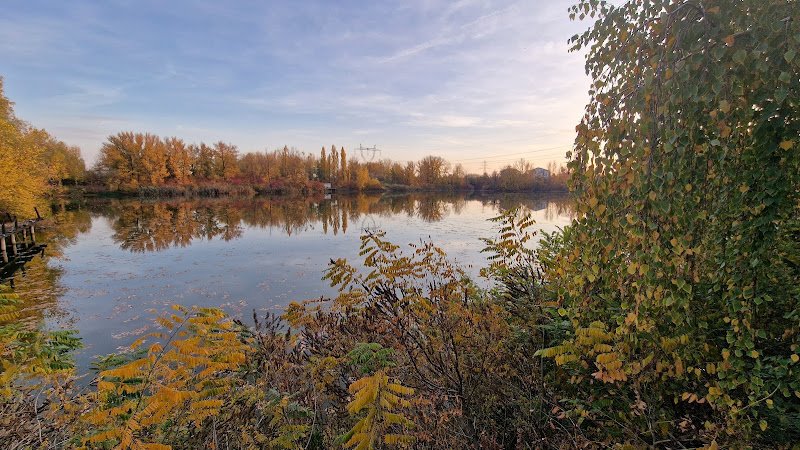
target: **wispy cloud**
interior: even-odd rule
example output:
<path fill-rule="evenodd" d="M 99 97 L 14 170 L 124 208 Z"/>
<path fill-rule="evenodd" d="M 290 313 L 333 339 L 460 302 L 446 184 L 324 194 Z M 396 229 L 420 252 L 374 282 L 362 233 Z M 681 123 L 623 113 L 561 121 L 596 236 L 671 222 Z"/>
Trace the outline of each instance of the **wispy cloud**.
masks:
<path fill-rule="evenodd" d="M 320 145 L 356 145 L 365 138 L 385 149 L 386 156 L 413 159 L 435 151 L 453 159 L 545 147 L 570 146 L 588 88 L 580 56 L 567 53 L 566 39 L 584 26 L 568 22 L 565 11 L 571 0 L 544 1 L 476 0 L 410 0 L 402 3 L 308 1 L 244 2 L 233 5 L 209 0 L 178 0 L 166 3 L 154 0 L 98 2 L 79 0 L 64 5 L 43 0 L 10 0 L 0 21 L 0 52 L 7 89 L 23 118 L 83 147 L 90 160 L 109 132 L 138 128 L 164 134 L 178 134 L 190 141 L 220 139 L 236 143 L 243 149 L 271 148 L 287 144 L 317 152 Z"/>

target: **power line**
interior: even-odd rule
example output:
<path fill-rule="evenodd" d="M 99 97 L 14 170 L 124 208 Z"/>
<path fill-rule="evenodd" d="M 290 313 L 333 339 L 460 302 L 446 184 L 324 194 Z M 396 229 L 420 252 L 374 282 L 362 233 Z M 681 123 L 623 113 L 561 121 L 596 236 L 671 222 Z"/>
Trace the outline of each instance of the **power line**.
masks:
<path fill-rule="evenodd" d="M 521 159 L 531 160 L 535 158 L 523 158 L 524 155 L 536 155 L 535 159 L 560 159 L 566 156 L 562 153 L 539 153 L 542 152 L 552 152 L 552 150 L 562 149 L 566 150 L 571 149 L 571 146 L 560 146 L 556 147 L 538 149 L 522 152 L 479 157 L 475 157 L 460 159 L 452 159 L 443 157 L 447 162 L 454 163 L 464 163 L 464 165 L 478 165 L 484 162 L 493 165 L 511 162 L 515 162 Z M 394 163 L 417 163 L 419 160 L 390 160 Z M 520 157 L 514 158 L 507 158 L 513 155 L 520 155 Z M 493 159 L 495 158 L 502 158 L 500 159 Z"/>

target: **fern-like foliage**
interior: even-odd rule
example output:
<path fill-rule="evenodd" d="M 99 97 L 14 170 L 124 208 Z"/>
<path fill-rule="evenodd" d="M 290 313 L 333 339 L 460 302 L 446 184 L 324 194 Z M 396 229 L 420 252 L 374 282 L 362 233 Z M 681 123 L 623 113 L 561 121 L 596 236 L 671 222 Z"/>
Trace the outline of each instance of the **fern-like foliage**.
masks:
<path fill-rule="evenodd" d="M 538 258 L 538 251 L 534 249 L 534 240 L 538 234 L 534 228 L 536 224 L 530 211 L 522 206 L 504 211 L 490 220 L 499 226 L 496 238 L 481 238 L 485 245 L 482 252 L 487 254 L 489 265 L 481 270 L 481 275 L 496 283 L 498 297 L 504 307 L 515 320 L 515 325 L 523 329 L 529 328 L 540 322 L 541 307 L 554 307 L 554 303 L 544 295 L 544 270 Z"/>
<path fill-rule="evenodd" d="M 308 409 L 294 401 L 288 396 L 279 394 L 276 390 L 271 390 L 269 394 L 270 399 L 267 404 L 267 409 L 272 411 L 272 415 L 269 422 L 269 426 L 275 430 L 275 436 L 269 442 L 269 447 L 277 449 L 296 449 L 302 447 L 305 442 L 302 442 L 308 434 L 311 428 L 308 424 L 301 422 L 309 417 L 311 413 Z"/>
<path fill-rule="evenodd" d="M 249 347 L 247 340 L 243 339 L 240 327 L 219 310 L 206 308 L 174 306 L 176 313 L 158 317 L 157 322 L 168 331 L 148 336 L 157 340 L 147 350 L 145 355 L 99 373 L 94 408 L 82 418 L 93 430 L 83 441 L 85 448 L 104 448 L 110 444 L 119 449 L 136 448 L 169 448 L 164 442 L 203 426 L 205 422 L 220 413 L 226 395 L 236 387 L 237 378 L 230 375 L 240 370 L 245 362 Z M 144 338 L 131 345 L 134 350 L 144 344 Z"/>
<path fill-rule="evenodd" d="M 396 381 L 391 381 L 387 373 L 387 368 L 395 365 L 393 359 L 393 350 L 376 343 L 360 343 L 347 356 L 350 364 L 365 376 L 351 383 L 347 391 L 355 397 L 347 405 L 347 411 L 352 415 L 360 415 L 361 417 L 350 431 L 340 438 L 345 447 L 352 447 L 358 450 L 371 450 L 383 444 L 390 446 L 407 446 L 414 441 L 413 437 L 401 431 L 413 426 L 413 422 L 397 411 L 403 408 L 408 408 L 411 404 L 405 397 L 413 394 L 414 390 Z"/>
<path fill-rule="evenodd" d="M 484 270 L 486 274 L 504 274 L 509 268 L 524 267 L 532 272 L 536 269 L 535 259 L 535 251 L 531 248 L 529 242 L 537 235 L 536 231 L 532 229 L 536 223 L 530 211 L 522 208 L 512 208 L 488 220 L 499 225 L 498 238 L 494 239 L 486 238 L 480 239 L 487 245 L 482 251 L 489 254 L 490 266 Z"/>
<path fill-rule="evenodd" d="M 349 392 L 354 395 L 354 399 L 347 405 L 348 412 L 353 415 L 363 415 L 345 437 L 346 441 L 344 446 L 358 450 L 369 450 L 377 448 L 380 444 L 406 446 L 413 443 L 413 437 L 402 432 L 402 428 L 409 428 L 413 423 L 397 411 L 410 406 L 410 402 L 403 397 L 413 394 L 414 390 L 399 383 L 391 381 L 385 370 L 380 370 L 373 375 L 363 377 L 349 385 Z"/>

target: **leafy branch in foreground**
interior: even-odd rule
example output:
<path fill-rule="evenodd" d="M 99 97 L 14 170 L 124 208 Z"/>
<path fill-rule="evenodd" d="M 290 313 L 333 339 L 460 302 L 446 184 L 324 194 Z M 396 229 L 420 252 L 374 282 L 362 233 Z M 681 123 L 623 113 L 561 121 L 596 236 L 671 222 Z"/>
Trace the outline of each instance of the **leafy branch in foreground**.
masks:
<path fill-rule="evenodd" d="M 397 431 L 414 426 L 413 422 L 396 410 L 410 407 L 410 402 L 403 397 L 414 394 L 414 390 L 390 379 L 386 369 L 394 364 L 390 360 L 392 350 L 375 343 L 361 344 L 348 354 L 351 364 L 359 365 L 361 372 L 375 372 L 371 375 L 367 375 L 351 383 L 348 390 L 355 397 L 347 406 L 348 412 L 353 415 L 364 415 L 356 423 L 351 430 L 342 437 L 345 447 L 353 447 L 357 450 L 370 450 L 379 448 L 380 444 L 407 446 L 414 442 L 413 437 Z"/>
<path fill-rule="evenodd" d="M 30 324 L 18 322 L 22 305 L 20 297 L 4 285 L 0 285 L 0 398 L 12 397 L 15 390 L 14 384 L 25 378 L 29 381 L 36 377 L 71 371 L 73 367 L 71 351 L 81 347 L 81 341 L 75 336 L 77 332 L 71 330 L 59 331 L 42 331 Z"/>
<path fill-rule="evenodd" d="M 169 448 L 165 443 L 202 426 L 219 415 L 225 398 L 237 385 L 237 377 L 231 376 L 241 369 L 246 359 L 249 347 L 238 325 L 218 310 L 205 308 L 175 306 L 176 313 L 158 318 L 158 322 L 167 332 L 153 333 L 149 337 L 159 340 L 148 347 L 146 356 L 129 361 L 117 367 L 104 370 L 98 374 L 97 390 L 94 395 L 97 407 L 82 418 L 93 430 L 84 440 L 84 445 L 91 448 L 112 443 L 118 448 Z M 145 342 L 143 337 L 131 346 L 134 350 Z"/>

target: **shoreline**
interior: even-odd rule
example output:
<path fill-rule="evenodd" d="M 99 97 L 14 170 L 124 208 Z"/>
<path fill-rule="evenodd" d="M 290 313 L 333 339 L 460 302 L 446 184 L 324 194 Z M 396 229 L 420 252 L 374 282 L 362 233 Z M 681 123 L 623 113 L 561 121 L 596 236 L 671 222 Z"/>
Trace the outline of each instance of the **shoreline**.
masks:
<path fill-rule="evenodd" d="M 329 192 L 317 189 L 281 187 L 277 188 L 249 185 L 202 185 L 198 186 L 158 186 L 141 188 L 135 191 L 100 189 L 95 188 L 87 189 L 77 186 L 67 187 L 55 197 L 74 198 L 78 197 L 87 198 L 152 198 L 156 199 L 185 198 L 257 197 L 301 197 L 305 198 L 323 195 L 369 195 L 431 193 L 472 194 L 490 195 L 495 194 L 531 194 L 566 195 L 570 193 L 566 187 L 553 189 L 514 190 L 488 189 L 475 189 L 471 187 L 427 187 L 400 185 L 388 185 L 380 189 L 359 190 L 350 188 L 338 188 Z"/>

